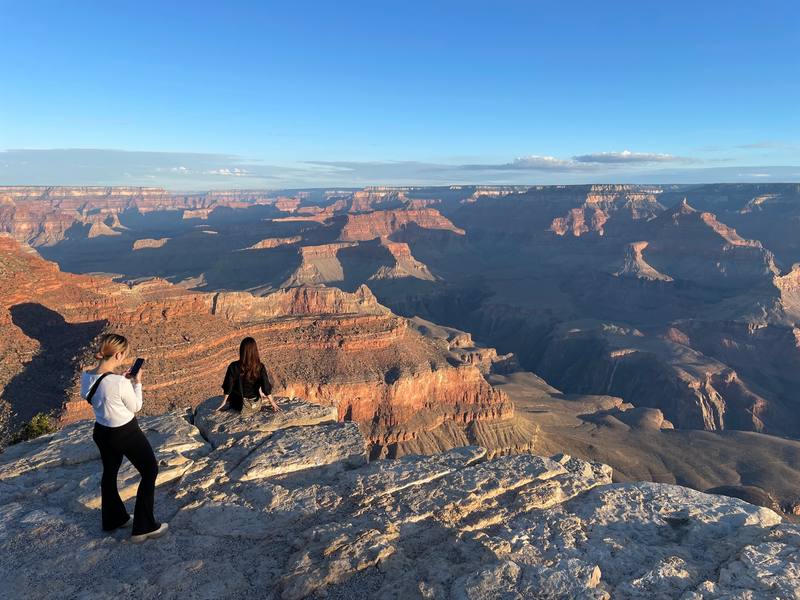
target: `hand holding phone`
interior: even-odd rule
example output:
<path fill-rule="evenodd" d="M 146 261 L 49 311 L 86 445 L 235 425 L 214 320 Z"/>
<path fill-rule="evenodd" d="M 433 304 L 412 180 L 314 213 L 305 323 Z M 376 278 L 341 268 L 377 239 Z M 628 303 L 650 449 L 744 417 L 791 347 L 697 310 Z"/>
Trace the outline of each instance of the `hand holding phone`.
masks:
<path fill-rule="evenodd" d="M 141 369 L 145 361 L 145 358 L 138 357 L 131 368 L 126 374 L 126 377 L 132 380 L 136 383 L 141 383 Z"/>

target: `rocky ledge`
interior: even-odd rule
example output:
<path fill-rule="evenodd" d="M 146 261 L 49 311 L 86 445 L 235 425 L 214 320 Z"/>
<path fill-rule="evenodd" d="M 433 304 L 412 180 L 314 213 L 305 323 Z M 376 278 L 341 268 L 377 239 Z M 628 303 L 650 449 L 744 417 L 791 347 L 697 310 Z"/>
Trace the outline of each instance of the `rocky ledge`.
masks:
<path fill-rule="evenodd" d="M 777 513 L 738 500 L 663 484 L 612 484 L 610 468 L 564 456 L 546 458 L 527 454 L 488 460 L 482 447 L 467 447 L 432 456 L 411 456 L 368 463 L 365 442 L 355 424 L 336 422 L 336 409 L 284 399 L 282 413 L 263 412 L 250 417 L 213 412 L 212 400 L 195 410 L 140 419 L 161 464 L 156 500 L 158 515 L 172 524 L 168 537 L 136 546 L 128 541 L 129 531 L 101 533 L 98 506 L 100 466 L 88 422 L 73 424 L 55 434 L 14 446 L 0 456 L 0 596 L 8 598 L 303 598 L 627 598 L 800 598 L 800 527 L 783 523 Z M 119 476 L 123 498 L 132 502 L 137 478 L 127 461 Z"/>

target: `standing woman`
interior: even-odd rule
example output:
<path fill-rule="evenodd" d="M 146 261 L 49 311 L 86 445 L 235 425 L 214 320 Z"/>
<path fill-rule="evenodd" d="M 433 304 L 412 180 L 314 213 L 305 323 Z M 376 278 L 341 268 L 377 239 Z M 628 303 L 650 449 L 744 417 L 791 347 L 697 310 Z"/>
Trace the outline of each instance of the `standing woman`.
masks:
<path fill-rule="evenodd" d="M 97 368 L 83 373 L 81 379 L 81 394 L 92 406 L 96 420 L 92 436 L 100 451 L 103 467 L 101 484 L 102 502 L 102 526 L 105 532 L 132 525 L 132 541 L 136 543 L 161 536 L 167 532 L 168 524 L 156 522 L 154 515 L 154 496 L 158 465 L 151 446 L 138 424 L 134 414 L 142 408 L 141 369 L 130 381 L 128 373 L 123 376 L 116 373 L 128 359 L 129 343 L 125 337 L 115 334 L 107 334 L 102 336 L 96 357 L 99 361 Z M 117 478 L 123 457 L 127 457 L 141 475 L 133 518 L 128 513 L 118 493 Z"/>
<path fill-rule="evenodd" d="M 222 386 L 224 395 L 221 404 L 217 410 L 225 410 L 229 407 L 244 413 L 260 411 L 262 396 L 267 398 L 276 412 L 281 410 L 271 396 L 272 386 L 265 367 L 261 360 L 255 339 L 251 337 L 245 337 L 240 344 L 239 353 L 239 360 L 231 363 L 228 367 Z"/>

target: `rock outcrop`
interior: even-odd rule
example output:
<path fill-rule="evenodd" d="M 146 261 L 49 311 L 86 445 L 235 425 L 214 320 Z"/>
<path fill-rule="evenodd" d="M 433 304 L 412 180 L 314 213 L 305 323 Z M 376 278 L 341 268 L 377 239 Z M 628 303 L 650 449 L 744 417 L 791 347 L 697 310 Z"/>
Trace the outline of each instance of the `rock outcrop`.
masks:
<path fill-rule="evenodd" d="M 349 315 L 353 316 L 382 315 L 389 315 L 390 311 L 381 305 L 366 285 L 362 285 L 353 293 L 343 292 L 337 288 L 319 287 L 294 287 L 280 290 L 263 297 L 257 297 L 245 292 L 222 292 L 214 295 L 212 313 L 223 316 L 228 320 L 239 323 L 248 323 L 269 318 L 292 317 L 318 315 Z"/>
<path fill-rule="evenodd" d="M 271 249 L 285 245 L 290 245 L 301 241 L 303 237 L 297 236 L 289 236 L 291 237 L 269 238 L 260 241 L 248 247 L 247 250 Z"/>
<path fill-rule="evenodd" d="M 623 215 L 630 220 L 651 219 L 663 210 L 657 199 L 661 192 L 660 188 L 629 185 L 592 185 L 586 194 L 584 200 L 580 206 L 570 209 L 565 216 L 554 218 L 550 226 L 550 230 L 560 236 L 569 235 L 576 237 L 589 233 L 595 233 L 601 236 L 605 234 L 605 226 L 613 214 Z"/>
<path fill-rule="evenodd" d="M 352 241 L 369 240 L 380 237 L 388 237 L 410 224 L 414 224 L 423 229 L 444 230 L 460 235 L 465 234 L 464 230 L 459 228 L 435 209 L 431 208 L 421 209 L 393 210 L 379 210 L 368 213 L 347 214 L 339 238 L 344 241 Z"/>
<path fill-rule="evenodd" d="M 773 252 L 785 267 L 800 261 L 800 236 L 796 235 L 798 219 L 800 218 L 800 185 L 793 183 L 773 184 L 718 184 L 699 186 L 689 190 L 678 190 L 668 195 L 678 200 L 687 196 L 691 204 L 701 210 L 714 212 L 724 222 L 734 227 L 746 238 L 758 240 Z"/>
<path fill-rule="evenodd" d="M 433 275 L 425 264 L 419 261 L 413 256 L 407 243 L 390 241 L 388 238 L 380 238 L 380 246 L 386 249 L 394 261 L 390 264 L 381 266 L 373 275 L 369 277 L 369 280 L 391 279 L 400 279 L 408 277 L 429 281 L 435 281 L 437 278 Z"/>
<path fill-rule="evenodd" d="M 87 237 L 90 238 L 114 236 L 122 235 L 120 232 L 115 230 L 105 223 L 101 221 L 97 221 L 92 223 L 88 230 Z"/>
<path fill-rule="evenodd" d="M 595 232 L 602 236 L 604 233 L 603 225 L 608 221 L 608 215 L 599 208 L 593 207 L 591 208 L 579 208 L 571 209 L 567 216 L 554 219 L 551 225 L 551 230 L 559 236 L 563 236 L 569 233 L 574 236 L 578 237 L 589 232 Z"/>
<path fill-rule="evenodd" d="M 713 213 L 697 211 L 684 200 L 679 206 L 663 213 L 648 223 L 648 262 L 653 268 L 674 278 L 725 288 L 750 286 L 769 282 L 778 272 L 772 253 L 764 248 L 759 241 L 744 239 L 732 228 L 718 221 Z"/>
<path fill-rule="evenodd" d="M 779 290 L 781 300 L 780 304 L 780 308 L 785 314 L 791 322 L 800 324 L 800 263 L 794 263 L 788 273 L 774 277 L 774 286 Z"/>
<path fill-rule="evenodd" d="M 343 267 L 338 257 L 338 253 L 343 249 L 356 246 L 355 243 L 340 242 L 320 245 L 299 246 L 297 251 L 300 257 L 300 264 L 281 285 L 281 287 L 291 287 L 305 285 L 313 285 L 340 282 L 344 281 L 345 275 Z"/>
<path fill-rule="evenodd" d="M 378 280 L 387 280 L 411 278 L 435 282 L 436 278 L 430 271 L 427 266 L 414 258 L 407 243 L 394 242 L 385 237 L 356 242 L 337 242 L 318 245 L 297 245 L 297 252 L 301 262 L 281 284 L 282 288 L 323 284 L 344 286 Z"/>
<path fill-rule="evenodd" d="M 292 213 L 297 211 L 303 201 L 299 198 L 280 196 L 275 200 L 274 205 L 277 209 L 283 212 L 287 212 Z"/>
<path fill-rule="evenodd" d="M 139 239 L 134 242 L 132 248 L 134 251 L 139 250 L 150 248 L 160 248 L 164 246 L 169 242 L 170 238 L 167 237 L 163 238 L 149 238 Z"/>
<path fill-rule="evenodd" d="M 643 241 L 630 243 L 627 249 L 623 265 L 623 267 L 614 274 L 621 277 L 632 277 L 652 281 L 661 281 L 670 282 L 675 280 L 668 275 L 661 273 L 648 264 L 643 255 L 643 251 L 647 248 L 649 242 Z"/>
<path fill-rule="evenodd" d="M 610 468 L 561 455 L 548 458 L 527 454 L 488 460 L 482 447 L 466 447 L 429 457 L 416 456 L 368 463 L 364 439 L 353 424 L 336 422 L 334 412 L 298 401 L 281 401 L 282 413 L 263 412 L 244 419 L 201 406 L 195 414 L 179 412 L 140 420 L 157 453 L 160 469 L 156 498 L 157 515 L 170 523 L 170 533 L 161 540 L 132 545 L 125 529 L 106 534 L 100 530 L 99 481 L 101 467 L 88 423 L 72 425 L 58 433 L 14 446 L 0 456 L 0 575 L 6 597 L 62 598 L 66 597 L 209 598 L 264 597 L 291 600 L 309 597 L 487 599 L 536 597 L 559 598 L 797 598 L 800 594 L 800 527 L 783 523 L 777 513 L 734 498 L 707 495 L 674 485 L 642 483 L 612 484 Z M 121 496 L 130 503 L 135 491 L 135 471 L 126 463 L 120 474 Z"/>
<path fill-rule="evenodd" d="M 384 190 L 369 188 L 361 191 L 353 192 L 347 212 L 369 212 L 377 209 L 398 208 L 408 204 L 408 200 L 403 190 Z"/>

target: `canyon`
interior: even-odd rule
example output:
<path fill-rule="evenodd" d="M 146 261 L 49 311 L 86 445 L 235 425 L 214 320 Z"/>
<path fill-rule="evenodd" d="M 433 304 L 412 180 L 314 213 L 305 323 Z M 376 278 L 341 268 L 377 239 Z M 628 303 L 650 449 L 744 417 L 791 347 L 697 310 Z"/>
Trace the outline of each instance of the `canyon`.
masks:
<path fill-rule="evenodd" d="M 279 393 L 335 407 L 339 420 L 357 422 L 374 458 L 438 452 L 464 444 L 482 445 L 493 456 L 544 448 L 610 464 L 618 481 L 649 480 L 746 495 L 790 516 L 797 510 L 800 364 L 800 192 L 797 184 L 607 185 L 574 186 L 471 186 L 177 193 L 149 188 L 0 188 L 0 226 L 3 251 L 3 400 L 20 422 L 39 410 L 53 410 L 64 424 L 86 416 L 87 405 L 75 397 L 75 373 L 88 362 L 90 344 L 102 330 L 124 330 L 148 358 L 148 411 L 153 415 L 176 408 L 179 397 L 194 406 L 219 393 L 219 379 L 240 337 L 250 332 L 258 339 Z M 47 391 L 26 406 L 23 392 L 35 381 L 47 381 Z M 58 334 L 45 342 L 43 328 Z M 685 448 L 703 448 L 699 458 Z"/>

